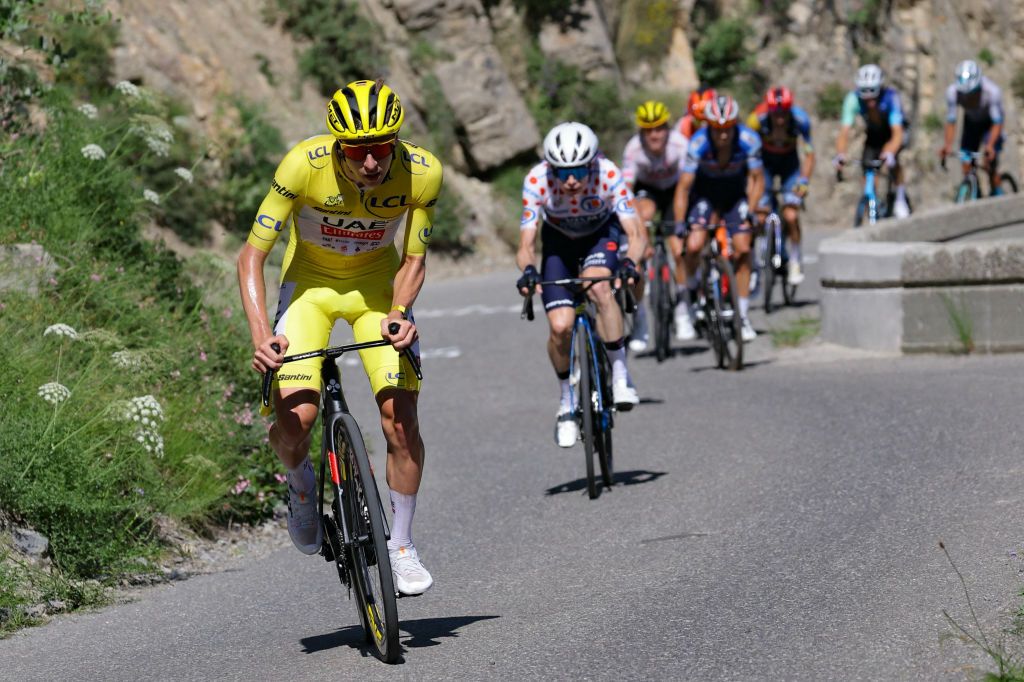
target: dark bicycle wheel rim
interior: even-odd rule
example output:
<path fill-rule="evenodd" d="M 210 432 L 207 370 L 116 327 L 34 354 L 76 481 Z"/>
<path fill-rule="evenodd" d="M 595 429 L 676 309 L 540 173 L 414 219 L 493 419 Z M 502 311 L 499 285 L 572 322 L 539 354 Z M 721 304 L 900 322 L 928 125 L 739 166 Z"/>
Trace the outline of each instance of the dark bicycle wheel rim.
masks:
<path fill-rule="evenodd" d="M 658 251 L 655 256 L 653 266 L 652 309 L 654 319 L 656 360 L 662 362 L 670 355 L 670 336 L 672 309 L 669 284 L 665 279 L 668 264 L 663 252 Z"/>
<path fill-rule="evenodd" d="M 706 258 L 703 264 L 701 286 L 704 293 L 704 301 L 703 305 L 704 315 L 703 325 L 706 331 L 708 342 L 715 356 L 715 366 L 720 368 L 724 366 L 724 357 L 719 320 L 720 311 L 715 302 L 718 295 L 716 286 L 711 270 L 712 259 Z"/>
<path fill-rule="evenodd" d="M 589 499 L 595 499 L 599 494 L 595 475 L 594 460 L 594 434 L 595 428 L 593 416 L 592 379 L 592 358 L 588 341 L 588 335 L 583 324 L 577 324 L 575 338 L 575 361 L 579 369 L 579 388 L 577 405 L 581 415 L 581 425 L 586 467 L 587 488 Z"/>
<path fill-rule="evenodd" d="M 396 594 L 387 545 L 383 514 L 380 498 L 358 426 L 350 415 L 343 415 L 336 428 L 335 442 L 338 449 L 339 464 L 346 474 L 343 481 L 354 543 L 349 557 L 353 586 L 368 642 L 372 644 L 380 658 L 387 663 L 396 663 L 400 655 Z M 367 537 L 366 544 L 358 542 L 358 537 Z"/>
<path fill-rule="evenodd" d="M 776 274 L 774 264 L 774 259 L 776 246 L 774 234 L 768 234 L 766 238 L 765 261 L 762 271 L 762 286 L 764 290 L 764 309 L 766 314 L 771 313 L 773 309 L 772 302 L 772 297 Z"/>
<path fill-rule="evenodd" d="M 955 204 L 963 204 L 975 198 L 975 192 L 974 187 L 970 180 L 965 178 L 958 187 L 955 197 Z"/>
<path fill-rule="evenodd" d="M 599 384 L 602 388 L 601 412 L 597 413 L 595 408 L 596 424 L 600 427 L 595 429 L 595 446 L 598 452 L 603 486 L 610 488 L 613 484 L 613 468 L 612 435 L 613 419 L 611 407 L 611 368 L 606 353 L 600 351 L 600 380 Z"/>
<path fill-rule="evenodd" d="M 861 197 L 856 207 L 854 221 L 854 227 L 861 227 L 867 212 L 867 201 L 866 197 Z"/>
<path fill-rule="evenodd" d="M 722 351 L 722 367 L 734 371 L 742 370 L 743 364 L 743 354 L 742 323 L 739 309 L 735 275 L 731 263 L 721 256 L 716 256 L 716 266 L 720 272 L 719 285 L 721 293 L 715 300 L 719 321 Z M 727 309 L 731 309 L 731 315 L 724 314 Z"/>
<path fill-rule="evenodd" d="M 999 181 L 999 186 L 1002 190 L 1004 194 L 1014 194 L 1018 192 L 1018 186 L 1015 178 L 1010 174 L 1005 172 L 1000 174 Z"/>

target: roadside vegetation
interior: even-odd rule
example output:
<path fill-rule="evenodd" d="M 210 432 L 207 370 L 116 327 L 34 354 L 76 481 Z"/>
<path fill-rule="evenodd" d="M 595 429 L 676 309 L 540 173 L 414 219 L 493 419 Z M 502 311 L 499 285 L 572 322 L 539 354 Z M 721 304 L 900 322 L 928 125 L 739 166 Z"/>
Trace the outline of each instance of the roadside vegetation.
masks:
<path fill-rule="evenodd" d="M 240 145 L 239 157 L 218 160 L 236 171 L 225 184 L 222 165 L 211 163 L 203 142 L 181 125 L 184 108 L 130 82 L 110 83 L 108 48 L 116 33 L 109 17 L 89 3 L 74 12 L 54 13 L 43 2 L 0 2 L 5 40 L 43 48 L 0 67 L 0 173 L 5 191 L 0 194 L 0 249 L 10 254 L 17 243 L 27 256 L 17 285 L 0 291 L 0 332 L 7 346 L 0 367 L 0 508 L 11 524 L 33 528 L 50 540 L 46 559 L 30 563 L 0 542 L 0 633 L 39 619 L 39 605 L 55 602 L 61 611 L 102 601 L 104 588 L 123 575 L 147 570 L 137 561 L 163 552 L 156 521 L 162 518 L 200 530 L 209 522 L 259 521 L 270 516 L 282 489 L 266 444 L 266 423 L 256 415 L 255 376 L 248 369 L 248 332 L 237 303 L 232 267 L 210 256 L 184 261 L 142 235 L 146 225 L 158 225 L 194 241 L 202 238 L 199 228 L 215 218 L 244 229 L 267 179 L 264 156 L 273 145 L 274 131 L 250 120 L 251 145 Z"/>

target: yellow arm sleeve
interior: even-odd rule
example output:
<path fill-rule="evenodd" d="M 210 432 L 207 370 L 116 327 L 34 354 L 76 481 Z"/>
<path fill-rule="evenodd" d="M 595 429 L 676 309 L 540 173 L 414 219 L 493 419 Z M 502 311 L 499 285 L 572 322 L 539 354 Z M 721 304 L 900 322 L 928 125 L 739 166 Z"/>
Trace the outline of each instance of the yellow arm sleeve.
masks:
<path fill-rule="evenodd" d="M 433 156 L 430 161 L 430 167 L 428 172 L 420 176 L 414 176 L 415 181 L 422 183 L 420 191 L 417 196 L 417 202 L 411 207 L 404 237 L 403 253 L 409 255 L 424 256 L 430 241 L 433 228 L 434 210 L 440 194 L 443 180 L 443 172 L 441 163 Z"/>
<path fill-rule="evenodd" d="M 304 193 L 309 174 L 309 166 L 302 150 L 297 146 L 286 155 L 276 171 L 271 187 L 260 206 L 250 232 L 247 243 L 264 252 L 269 252 L 283 229 L 287 226 L 289 217 L 297 198 Z"/>
<path fill-rule="evenodd" d="M 758 116 L 756 112 L 752 112 L 748 115 L 747 122 L 747 127 L 757 132 L 761 131 L 760 130 L 760 121 Z"/>

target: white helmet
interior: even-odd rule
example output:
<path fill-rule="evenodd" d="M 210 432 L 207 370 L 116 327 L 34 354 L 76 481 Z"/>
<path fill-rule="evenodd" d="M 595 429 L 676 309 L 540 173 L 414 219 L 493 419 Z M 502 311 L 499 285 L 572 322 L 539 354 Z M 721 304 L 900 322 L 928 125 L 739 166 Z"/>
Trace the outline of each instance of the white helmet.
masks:
<path fill-rule="evenodd" d="M 855 80 L 855 86 L 860 96 L 864 98 L 871 98 L 878 97 L 881 92 L 882 86 L 884 82 L 884 76 L 880 66 L 873 64 L 868 64 L 860 67 L 857 72 Z"/>
<path fill-rule="evenodd" d="M 969 94 L 981 86 L 981 71 L 977 63 L 972 60 L 964 60 L 957 65 L 955 71 L 956 81 L 955 79 L 956 89 L 963 94 Z"/>
<path fill-rule="evenodd" d="M 581 166 L 588 164 L 598 154 L 598 138 L 592 129 L 586 125 L 578 122 L 564 122 L 553 127 L 546 136 L 543 143 L 545 160 L 554 168 Z"/>

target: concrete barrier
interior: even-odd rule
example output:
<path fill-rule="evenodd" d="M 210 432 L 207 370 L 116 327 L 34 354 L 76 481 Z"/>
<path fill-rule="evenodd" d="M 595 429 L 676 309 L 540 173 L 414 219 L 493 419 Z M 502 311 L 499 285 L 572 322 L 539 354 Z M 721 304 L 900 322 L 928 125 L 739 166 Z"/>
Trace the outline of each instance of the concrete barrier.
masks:
<path fill-rule="evenodd" d="M 827 341 L 853 347 L 892 352 L 999 352 L 1024 350 L 1024 238 L 983 240 L 984 232 L 1012 233 L 1015 226 L 1024 226 L 1024 194 L 932 209 L 901 221 L 887 220 L 869 228 L 849 230 L 820 244 L 822 291 L 822 338 Z"/>

